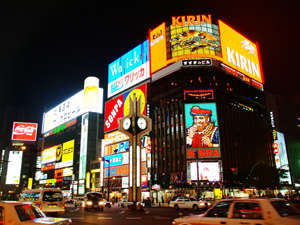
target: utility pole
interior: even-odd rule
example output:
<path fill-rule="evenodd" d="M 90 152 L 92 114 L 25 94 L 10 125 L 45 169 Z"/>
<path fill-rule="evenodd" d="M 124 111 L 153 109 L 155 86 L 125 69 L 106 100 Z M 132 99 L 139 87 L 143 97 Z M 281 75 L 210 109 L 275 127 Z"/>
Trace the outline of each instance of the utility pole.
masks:
<path fill-rule="evenodd" d="M 119 118 L 119 131 L 129 136 L 130 153 L 129 151 L 130 158 L 129 165 L 130 163 L 129 178 L 129 201 L 137 202 L 141 200 L 141 190 L 140 186 L 141 180 L 140 175 L 141 165 L 140 160 L 141 162 L 141 154 L 140 150 L 141 142 L 141 137 L 152 130 L 152 120 L 148 117 L 142 115 L 141 110 L 141 106 L 140 97 L 137 101 L 136 95 L 134 93 L 133 98 L 134 99 L 130 98 L 130 104 L 129 115 L 123 118 Z"/>

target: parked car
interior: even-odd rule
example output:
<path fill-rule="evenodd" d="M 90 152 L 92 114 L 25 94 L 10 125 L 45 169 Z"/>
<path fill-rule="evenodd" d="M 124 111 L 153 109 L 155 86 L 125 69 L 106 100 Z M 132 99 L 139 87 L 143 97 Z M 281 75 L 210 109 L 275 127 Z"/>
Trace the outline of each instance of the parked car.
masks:
<path fill-rule="evenodd" d="M 300 211 L 296 208 L 290 205 L 290 203 L 283 199 L 227 199 L 218 201 L 214 206 L 207 210 L 204 214 L 191 216 L 188 216 L 175 219 L 172 223 L 172 225 L 187 225 L 196 224 L 200 225 L 215 224 L 232 224 L 267 225 L 271 224 L 274 225 L 293 225 L 300 224 Z"/>
<path fill-rule="evenodd" d="M 192 198 L 182 197 L 177 197 L 173 202 L 173 200 L 169 202 L 169 207 L 172 207 L 176 209 L 177 210 L 181 208 L 190 209 L 198 210 L 199 209 L 207 209 L 211 204 L 212 203 L 202 200 L 197 200 Z"/>
<path fill-rule="evenodd" d="M 101 211 L 103 211 L 106 202 L 104 202 L 102 193 L 98 192 L 87 192 L 84 197 L 84 201 L 82 206 L 83 206 L 85 210 L 93 209 Z"/>
<path fill-rule="evenodd" d="M 46 216 L 37 206 L 30 202 L 7 201 L 4 201 L 0 202 L 0 224 L 9 225 L 7 224 L 25 225 L 44 224 L 53 225 L 57 224 L 58 225 L 68 225 L 72 223 L 72 220 L 68 218 L 62 218 L 46 217 Z"/>

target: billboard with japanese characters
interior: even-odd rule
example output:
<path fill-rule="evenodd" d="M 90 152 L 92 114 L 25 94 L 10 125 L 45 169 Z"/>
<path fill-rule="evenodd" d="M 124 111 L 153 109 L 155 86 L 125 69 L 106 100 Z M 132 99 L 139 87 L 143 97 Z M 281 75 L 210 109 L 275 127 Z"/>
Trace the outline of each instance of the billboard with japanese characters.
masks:
<path fill-rule="evenodd" d="M 149 78 L 150 78 L 150 73 L 149 50 L 149 40 L 144 41 L 144 42 L 125 54 L 113 62 L 109 64 L 108 73 L 108 92 L 107 96 L 109 98 L 128 89 L 141 82 Z"/>

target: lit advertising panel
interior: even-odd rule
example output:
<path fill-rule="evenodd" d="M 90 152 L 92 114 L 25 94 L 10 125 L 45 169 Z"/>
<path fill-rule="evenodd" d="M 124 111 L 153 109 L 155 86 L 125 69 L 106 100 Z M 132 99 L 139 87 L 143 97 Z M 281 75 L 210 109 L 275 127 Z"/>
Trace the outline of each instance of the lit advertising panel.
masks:
<path fill-rule="evenodd" d="M 9 155 L 7 169 L 6 180 L 5 184 L 19 184 L 20 182 L 20 177 L 22 164 L 22 160 L 23 152 L 21 151 L 9 151 Z"/>
<path fill-rule="evenodd" d="M 56 160 L 56 154 L 58 146 L 59 145 L 48 148 L 44 149 L 41 154 L 41 163 L 44 164 L 52 162 L 55 162 Z"/>
<path fill-rule="evenodd" d="M 106 145 L 104 149 L 104 156 L 111 155 L 113 154 L 125 152 L 129 150 L 129 141 L 124 141 L 126 142 L 122 142 L 114 144 Z"/>
<path fill-rule="evenodd" d="M 104 161 L 105 162 L 104 165 L 105 168 L 108 167 L 118 166 L 126 164 L 128 164 L 129 158 L 128 152 L 124 153 L 116 154 L 113 155 L 105 156 Z"/>
<path fill-rule="evenodd" d="M 117 176 L 123 177 L 126 176 L 128 177 L 129 175 L 129 168 L 128 164 L 119 166 L 112 167 L 108 167 L 104 169 L 104 178 L 112 177 Z"/>
<path fill-rule="evenodd" d="M 108 98 L 109 98 L 149 78 L 150 78 L 149 49 L 149 41 L 147 40 L 113 62 L 109 64 L 108 73 Z"/>
<path fill-rule="evenodd" d="M 128 136 L 117 130 L 118 131 L 115 131 L 104 134 L 104 138 L 105 144 L 110 144 L 123 141 L 128 140 L 129 138 Z"/>
<path fill-rule="evenodd" d="M 220 169 L 219 162 L 198 162 L 198 170 L 199 180 L 204 181 L 209 181 L 213 182 L 220 181 Z M 190 177 L 189 175 L 191 181 L 192 179 L 193 181 L 197 180 L 197 166 L 196 162 L 192 162 L 191 164 L 190 162 Z"/>
<path fill-rule="evenodd" d="M 216 105 L 215 103 L 194 103 L 192 104 L 185 104 L 185 113 L 186 135 L 186 139 L 187 149 L 192 148 L 192 149 L 199 148 L 215 148 L 220 146 L 219 135 L 218 123 Z"/>
<path fill-rule="evenodd" d="M 147 88 L 147 84 L 143 84 L 138 87 L 123 94 L 117 97 L 106 102 L 105 107 L 105 117 L 104 132 L 108 132 L 113 130 L 118 129 L 119 125 L 118 123 L 118 119 L 126 116 L 129 114 L 129 110 L 130 98 L 134 99 L 133 98 L 134 93 L 137 99 L 141 98 L 141 113 L 146 116 L 146 110 Z"/>
<path fill-rule="evenodd" d="M 218 26 L 212 23 L 211 15 L 200 15 L 196 16 L 188 16 L 190 21 L 186 21 L 185 18 L 173 18 L 172 25 L 170 25 L 170 38 L 168 41 L 171 46 L 171 58 L 175 59 L 177 58 L 181 59 L 188 58 L 197 58 L 212 57 L 216 56 L 220 57 L 221 53 L 219 35 L 219 31 Z"/>
<path fill-rule="evenodd" d="M 83 115 L 82 116 L 81 129 L 81 133 L 80 150 L 79 169 L 79 179 L 85 179 L 86 171 L 87 152 L 88 136 L 88 116 L 89 114 L 87 113 Z"/>
<path fill-rule="evenodd" d="M 36 139 L 38 124 L 36 123 L 32 123 L 18 122 L 14 122 L 13 124 L 12 135 L 11 140 L 26 141 L 36 141 Z"/>
<path fill-rule="evenodd" d="M 150 56 L 151 64 L 150 62 L 151 68 L 151 74 L 166 66 L 167 64 L 167 51 L 166 30 L 166 25 L 167 24 L 163 23 L 157 27 L 149 32 L 150 46 Z"/>
<path fill-rule="evenodd" d="M 257 45 L 249 40 L 221 21 L 219 20 L 220 37 L 221 41 L 222 54 L 223 62 L 229 66 L 244 74 L 253 79 L 263 84 L 263 76 L 262 72 L 261 67 L 259 52 Z"/>
<path fill-rule="evenodd" d="M 63 143 L 62 160 L 61 160 L 62 162 L 73 161 L 74 149 L 74 140 L 74 139 L 67 142 Z"/>
<path fill-rule="evenodd" d="M 77 93 L 52 109 L 44 114 L 42 132 L 43 134 L 59 126 L 60 125 L 65 123 L 87 112 L 91 112 L 102 113 L 103 111 L 103 89 L 98 87 L 98 92 L 91 94 L 91 90 L 86 90 L 87 86 L 84 91 L 82 90 Z M 93 95 L 96 94 L 96 97 Z M 93 101 L 93 103 L 90 102 Z"/>
<path fill-rule="evenodd" d="M 282 182 L 286 182 L 289 184 L 291 184 L 291 177 L 289 167 L 288 157 L 287 154 L 286 145 L 285 141 L 284 134 L 280 132 L 277 132 L 277 140 L 274 141 L 275 145 L 276 143 L 278 147 L 278 150 L 275 152 L 274 150 L 275 156 L 276 169 L 283 169 L 288 171 L 284 174 L 288 177 L 284 178 L 280 178 L 281 183 Z"/>

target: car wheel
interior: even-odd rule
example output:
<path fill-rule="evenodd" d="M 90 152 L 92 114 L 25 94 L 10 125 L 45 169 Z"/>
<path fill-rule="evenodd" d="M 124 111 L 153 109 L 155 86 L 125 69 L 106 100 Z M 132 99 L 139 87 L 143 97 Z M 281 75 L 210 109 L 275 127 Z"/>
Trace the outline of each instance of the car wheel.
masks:
<path fill-rule="evenodd" d="M 174 208 L 177 210 L 179 210 L 179 206 L 178 205 L 174 205 Z"/>
<path fill-rule="evenodd" d="M 198 206 L 197 205 L 193 205 L 193 208 L 196 212 L 198 210 Z"/>

